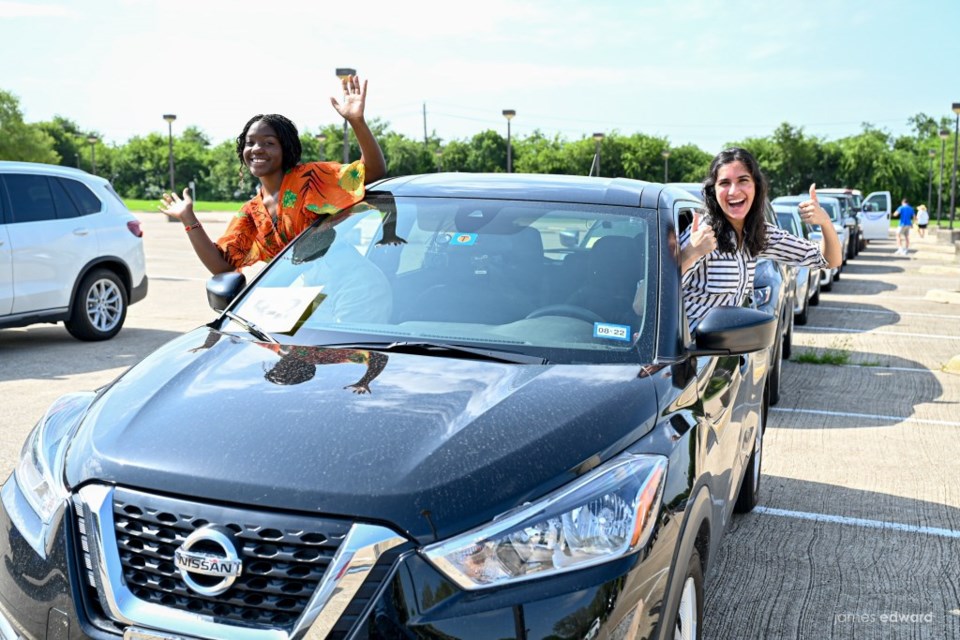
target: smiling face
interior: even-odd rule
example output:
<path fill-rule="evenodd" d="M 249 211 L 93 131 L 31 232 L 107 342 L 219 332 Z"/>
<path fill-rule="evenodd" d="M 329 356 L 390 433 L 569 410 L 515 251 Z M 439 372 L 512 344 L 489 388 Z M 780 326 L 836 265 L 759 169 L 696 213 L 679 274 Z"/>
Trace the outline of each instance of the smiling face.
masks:
<path fill-rule="evenodd" d="M 253 123 L 247 131 L 243 153 L 243 160 L 253 176 L 259 178 L 273 174 L 283 172 L 283 154 L 280 141 L 274 129 L 262 119 Z"/>
<path fill-rule="evenodd" d="M 716 199 L 727 220 L 738 232 L 742 231 L 747 216 L 751 209 L 756 193 L 756 184 L 748 168 L 739 159 L 719 167 L 717 174 L 715 186 Z"/>

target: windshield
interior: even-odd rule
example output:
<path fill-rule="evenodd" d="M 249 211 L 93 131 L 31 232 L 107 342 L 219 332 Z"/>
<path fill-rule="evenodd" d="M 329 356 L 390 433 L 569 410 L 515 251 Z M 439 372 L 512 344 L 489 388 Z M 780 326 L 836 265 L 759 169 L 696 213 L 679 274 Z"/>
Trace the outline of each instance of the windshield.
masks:
<path fill-rule="evenodd" d="M 309 228 L 278 256 L 232 311 L 284 342 L 297 344 L 387 346 L 397 342 L 471 346 L 531 355 L 553 362 L 652 362 L 659 258 L 655 211 L 624 207 L 438 198 L 388 198 L 371 199 Z"/>

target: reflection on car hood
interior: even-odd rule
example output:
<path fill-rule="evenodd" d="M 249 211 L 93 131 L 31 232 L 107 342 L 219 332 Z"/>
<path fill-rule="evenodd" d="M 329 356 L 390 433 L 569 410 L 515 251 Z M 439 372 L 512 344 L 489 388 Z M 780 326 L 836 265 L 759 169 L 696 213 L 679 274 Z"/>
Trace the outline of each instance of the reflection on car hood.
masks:
<path fill-rule="evenodd" d="M 638 377 L 639 365 L 523 365 L 344 349 L 286 348 L 247 340 L 201 328 L 170 343 L 127 372 L 97 400 L 85 418 L 68 454 L 67 479 L 71 487 L 93 480 L 211 500 L 388 521 L 415 537 L 432 538 L 430 519 L 439 538 L 464 530 L 572 479 L 571 470 L 596 454 L 605 459 L 650 430 L 657 411 L 653 379 Z"/>

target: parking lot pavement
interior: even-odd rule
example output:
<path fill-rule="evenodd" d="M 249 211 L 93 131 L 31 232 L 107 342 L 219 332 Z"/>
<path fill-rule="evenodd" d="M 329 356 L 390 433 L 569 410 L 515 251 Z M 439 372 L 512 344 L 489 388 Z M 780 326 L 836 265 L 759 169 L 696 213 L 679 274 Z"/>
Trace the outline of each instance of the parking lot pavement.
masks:
<path fill-rule="evenodd" d="M 931 302 L 925 295 L 932 287 L 960 289 L 960 265 L 952 262 L 953 248 L 928 242 L 914 242 L 908 259 L 894 256 L 895 242 L 875 242 L 846 266 L 841 278 L 811 311 L 808 325 L 794 328 L 793 355 L 830 353 L 845 358 L 846 365 L 784 363 L 781 402 L 770 413 L 765 439 L 761 503 L 752 514 L 734 518 L 709 580 L 706 607 L 705 638 L 960 638 L 960 489 L 957 484 L 960 455 L 960 376 L 940 370 L 960 351 L 960 305 Z"/>
<path fill-rule="evenodd" d="M 781 403 L 771 411 L 765 438 L 761 504 L 751 515 L 734 517 L 708 580 L 705 639 L 765 638 L 960 638 L 960 484 L 960 376 L 939 370 L 960 351 L 960 304 L 939 304 L 926 298 L 927 290 L 949 286 L 955 266 L 947 246 L 916 242 L 909 258 L 896 258 L 894 242 L 875 242 L 846 266 L 840 281 L 811 310 L 808 325 L 794 329 L 794 353 L 835 351 L 847 355 L 847 366 L 785 362 Z M 106 383 L 161 344 L 214 318 L 204 296 L 207 274 L 191 250 L 181 226 L 155 214 L 142 214 L 150 289 L 147 299 L 130 308 L 126 325 L 115 339 L 102 343 L 80 343 L 59 326 L 40 326 L 0 331 L 0 476 L 6 476 L 14 467 L 24 436 L 51 402 L 62 393 L 95 388 Z M 217 237 L 230 215 L 200 214 L 210 236 Z"/>

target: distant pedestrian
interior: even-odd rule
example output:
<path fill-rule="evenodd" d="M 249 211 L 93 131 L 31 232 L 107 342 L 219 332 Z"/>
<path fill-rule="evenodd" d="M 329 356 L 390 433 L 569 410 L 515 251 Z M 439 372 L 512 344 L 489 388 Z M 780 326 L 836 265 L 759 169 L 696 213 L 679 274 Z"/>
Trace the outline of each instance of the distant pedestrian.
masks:
<path fill-rule="evenodd" d="M 925 238 L 925 232 L 929 222 L 929 214 L 925 205 L 924 204 L 920 204 L 917 209 L 917 214 L 916 216 L 919 238 Z"/>
<path fill-rule="evenodd" d="M 898 248 L 895 255 L 908 256 L 909 244 L 909 236 L 912 226 L 915 214 L 915 210 L 910 205 L 907 198 L 903 198 L 901 205 L 895 210 L 895 217 L 899 217 L 899 226 L 897 236 Z"/>

